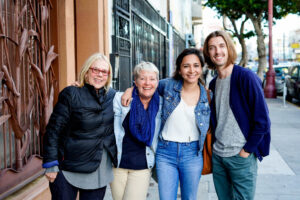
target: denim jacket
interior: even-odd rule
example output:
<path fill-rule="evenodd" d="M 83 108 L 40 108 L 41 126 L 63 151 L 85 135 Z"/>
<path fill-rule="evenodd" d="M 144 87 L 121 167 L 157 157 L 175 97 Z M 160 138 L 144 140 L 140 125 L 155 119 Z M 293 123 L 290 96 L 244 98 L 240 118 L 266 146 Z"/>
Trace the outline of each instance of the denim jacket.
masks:
<path fill-rule="evenodd" d="M 158 88 L 159 94 L 163 96 L 163 106 L 161 120 L 161 126 L 159 138 L 163 139 L 161 133 L 166 122 L 168 118 L 178 105 L 181 100 L 181 93 L 183 82 L 182 80 L 176 80 L 172 78 L 167 79 L 159 80 L 159 84 Z M 198 154 L 203 150 L 203 144 L 205 140 L 207 131 L 209 127 L 210 119 L 210 108 L 205 87 L 199 82 L 200 90 L 200 98 L 194 110 L 196 121 L 200 136 L 199 139 L 199 146 L 200 148 Z"/>
<path fill-rule="evenodd" d="M 122 106 L 121 101 L 121 97 L 123 94 L 123 92 L 117 92 L 115 96 L 113 101 L 114 119 L 114 129 L 117 147 L 117 152 L 118 150 L 117 157 L 118 163 L 117 167 L 119 167 L 121 161 L 122 155 L 122 148 L 123 140 L 125 133 L 125 131 L 122 125 L 123 122 L 126 116 L 130 110 L 130 106 L 128 107 Z M 159 130 L 161 123 L 161 113 L 162 103 L 162 99 L 160 96 L 160 101 L 159 110 L 156 116 L 155 123 L 156 121 L 155 129 L 155 133 L 153 139 L 153 141 L 151 147 L 146 146 L 146 156 L 147 164 L 148 168 L 153 168 L 155 163 L 155 153 L 157 146 L 157 141 Z"/>

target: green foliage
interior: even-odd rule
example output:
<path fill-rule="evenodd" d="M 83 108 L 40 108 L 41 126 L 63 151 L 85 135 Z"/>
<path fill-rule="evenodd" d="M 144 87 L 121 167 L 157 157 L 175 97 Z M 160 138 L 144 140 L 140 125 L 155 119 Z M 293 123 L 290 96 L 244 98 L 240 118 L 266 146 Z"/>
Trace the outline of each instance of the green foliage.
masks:
<path fill-rule="evenodd" d="M 234 19 L 239 19 L 243 15 L 247 13 L 251 14 L 255 17 L 260 17 L 262 14 L 262 18 L 266 20 L 268 19 L 268 0 L 208 0 L 204 5 L 216 10 L 220 15 L 226 14 L 229 18 L 230 17 Z M 296 13 L 300 14 L 300 0 L 273 0 L 273 19 L 280 19 L 290 13 Z"/>
<path fill-rule="evenodd" d="M 254 36 L 255 36 L 255 32 L 254 31 L 250 31 L 246 33 L 244 33 L 244 38 L 250 38 Z"/>
<path fill-rule="evenodd" d="M 235 20 L 250 19 L 253 25 L 257 39 L 258 48 L 257 48 L 259 60 L 258 74 L 262 80 L 264 70 L 266 66 L 266 53 L 264 41 L 264 35 L 262 27 L 267 24 L 268 18 L 268 4 L 269 0 L 209 0 L 203 5 L 213 9 L 217 11 L 218 15 L 222 16 L 225 15 L 231 20 L 232 24 L 235 24 Z M 284 17 L 288 14 L 296 14 L 300 15 L 300 0 L 273 0 L 273 19 L 277 20 Z M 234 31 L 233 30 L 235 36 L 240 35 L 242 39 L 250 36 L 254 33 L 243 33 L 244 31 L 242 28 L 238 34 L 236 27 Z"/>
<path fill-rule="evenodd" d="M 209 0 L 203 5 L 213 9 L 217 12 L 219 17 L 222 17 L 224 15 L 231 19 L 236 20 L 242 19 L 244 15 L 245 16 L 255 18 L 262 22 L 262 25 L 268 26 L 266 22 L 267 22 L 268 18 L 268 0 Z M 290 13 L 296 14 L 300 14 L 300 0 L 273 0 L 273 19 L 280 19 Z M 244 38 L 249 38 L 256 35 L 253 31 L 250 31 L 245 33 L 241 33 Z"/>

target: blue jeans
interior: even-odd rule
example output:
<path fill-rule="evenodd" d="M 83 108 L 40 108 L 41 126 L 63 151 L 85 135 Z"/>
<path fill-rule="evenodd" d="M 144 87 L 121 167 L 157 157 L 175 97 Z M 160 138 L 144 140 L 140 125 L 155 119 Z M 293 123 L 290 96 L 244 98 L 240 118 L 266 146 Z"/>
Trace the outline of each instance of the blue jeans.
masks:
<path fill-rule="evenodd" d="M 252 152 L 246 159 L 238 155 L 240 154 L 230 157 L 221 157 L 213 153 L 212 159 L 213 169 L 213 179 L 217 195 L 220 200 L 253 200 L 254 198 L 256 186 L 257 168 L 257 159 Z"/>
<path fill-rule="evenodd" d="M 178 183 L 180 182 L 181 198 L 183 200 L 196 200 L 197 198 L 198 185 L 200 180 L 203 166 L 203 158 L 201 152 L 198 156 L 199 145 L 198 141 L 187 143 L 180 143 L 168 141 L 160 140 L 158 143 L 156 154 L 156 168 L 158 179 L 158 183 L 160 200 L 177 200 Z"/>

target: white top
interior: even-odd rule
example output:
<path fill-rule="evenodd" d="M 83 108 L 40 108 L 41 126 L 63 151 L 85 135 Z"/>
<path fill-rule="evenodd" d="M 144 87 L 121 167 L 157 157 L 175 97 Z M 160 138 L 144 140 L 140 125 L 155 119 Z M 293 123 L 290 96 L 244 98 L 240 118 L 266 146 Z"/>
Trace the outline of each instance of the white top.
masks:
<path fill-rule="evenodd" d="M 185 103 L 183 99 L 182 98 L 180 102 L 178 105 L 166 121 L 165 125 L 162 131 L 162 136 L 164 140 L 176 142 L 190 142 L 199 140 L 199 133 L 198 128 L 196 124 L 196 122 L 194 110 L 196 105 L 194 106 L 190 106 Z"/>

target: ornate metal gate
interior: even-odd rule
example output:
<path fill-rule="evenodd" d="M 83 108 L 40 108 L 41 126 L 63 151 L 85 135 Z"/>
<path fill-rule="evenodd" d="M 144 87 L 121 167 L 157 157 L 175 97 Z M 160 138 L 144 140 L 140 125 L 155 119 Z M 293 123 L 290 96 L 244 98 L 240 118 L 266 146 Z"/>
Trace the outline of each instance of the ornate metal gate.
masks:
<path fill-rule="evenodd" d="M 42 138 L 49 116 L 52 111 L 54 86 L 54 73 L 50 63 L 56 58 L 57 54 L 53 52 L 54 47 L 50 45 L 50 18 L 51 0 L 0 0 L 0 114 L 0 164 L 1 168 L 0 173 L 0 199 L 13 191 L 11 189 L 17 190 L 16 184 L 20 186 L 40 175 L 41 169 Z"/>
<path fill-rule="evenodd" d="M 131 11 L 132 21 L 132 67 L 142 61 L 149 61 L 155 64 L 158 68 L 160 72 L 160 78 L 166 77 L 167 73 L 167 45 L 168 38 L 167 37 L 167 31 L 168 23 L 159 14 L 147 1 L 139 0 L 132 0 L 132 13 Z"/>
<path fill-rule="evenodd" d="M 142 61 L 149 61 L 155 64 L 159 68 L 160 72 L 160 78 L 165 77 L 166 59 L 165 44 L 166 46 L 165 40 L 165 36 L 148 24 L 141 18 L 139 16 L 132 12 L 132 67 Z"/>
<path fill-rule="evenodd" d="M 114 70 L 114 75 L 113 86 L 117 89 L 123 90 L 132 85 L 132 70 L 135 65 L 142 61 L 149 61 L 154 63 L 160 70 L 160 78 L 166 78 L 168 66 L 168 45 L 167 30 L 168 24 L 147 1 L 141 0 L 114 0 L 114 35 L 112 36 L 113 46 L 113 52 L 111 55 L 111 60 Z"/>
<path fill-rule="evenodd" d="M 114 0 L 114 35 L 112 36 L 113 46 L 113 54 L 111 54 L 111 61 L 114 69 L 113 86 L 116 89 L 123 90 L 131 86 L 132 79 L 131 74 L 131 40 L 130 21 L 131 21 L 130 17 L 131 9 L 130 4 L 130 0 Z"/>

